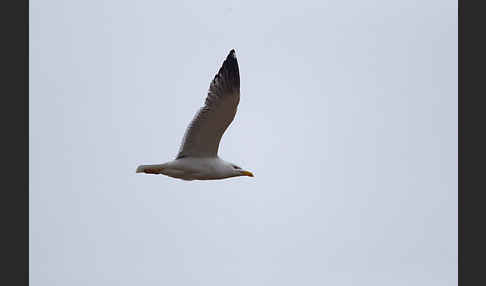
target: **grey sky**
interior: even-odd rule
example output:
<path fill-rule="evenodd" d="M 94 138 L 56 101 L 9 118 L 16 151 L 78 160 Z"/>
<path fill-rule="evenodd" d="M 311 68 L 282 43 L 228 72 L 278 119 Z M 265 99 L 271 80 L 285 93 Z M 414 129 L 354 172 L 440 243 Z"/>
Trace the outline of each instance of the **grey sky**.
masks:
<path fill-rule="evenodd" d="M 172 1 L 77 1 L 31 0 L 30 5 L 30 277 L 31 286 L 80 285 L 457 285 L 457 1 Z M 255 178 L 241 177 L 218 181 L 188 182 L 161 176 L 135 174 L 136 166 L 143 163 L 159 163 L 174 159 L 186 127 L 204 100 L 210 81 L 231 48 L 235 48 L 241 74 L 241 100 L 236 118 L 221 140 L 220 156 L 255 173 Z"/>

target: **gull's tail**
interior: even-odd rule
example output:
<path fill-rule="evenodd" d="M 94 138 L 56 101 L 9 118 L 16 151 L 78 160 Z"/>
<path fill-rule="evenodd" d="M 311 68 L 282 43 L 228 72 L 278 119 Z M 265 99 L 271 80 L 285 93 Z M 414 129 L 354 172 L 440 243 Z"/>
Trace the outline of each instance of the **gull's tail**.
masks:
<path fill-rule="evenodd" d="M 161 172 L 163 169 L 165 164 L 155 164 L 153 165 L 141 165 L 137 167 L 136 172 L 136 173 L 140 173 L 157 174 L 161 174 Z"/>

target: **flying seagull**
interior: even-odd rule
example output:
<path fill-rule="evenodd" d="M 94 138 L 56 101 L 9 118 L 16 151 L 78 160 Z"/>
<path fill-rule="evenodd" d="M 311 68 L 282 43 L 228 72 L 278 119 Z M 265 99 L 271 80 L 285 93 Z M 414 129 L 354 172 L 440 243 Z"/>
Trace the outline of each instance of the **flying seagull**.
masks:
<path fill-rule="evenodd" d="M 211 180 L 222 179 L 239 176 L 247 176 L 254 177 L 251 172 L 243 169 L 236 165 L 219 158 L 217 152 L 222 135 L 234 119 L 240 99 L 240 83 L 238 62 L 235 55 L 235 51 L 231 50 L 210 85 L 204 106 L 198 111 L 192 121 L 187 128 L 184 136 L 177 156 L 175 160 L 163 164 L 147 165 L 140 165 L 135 172 L 139 173 L 156 174 L 163 174 L 175 178 L 186 180 Z"/>

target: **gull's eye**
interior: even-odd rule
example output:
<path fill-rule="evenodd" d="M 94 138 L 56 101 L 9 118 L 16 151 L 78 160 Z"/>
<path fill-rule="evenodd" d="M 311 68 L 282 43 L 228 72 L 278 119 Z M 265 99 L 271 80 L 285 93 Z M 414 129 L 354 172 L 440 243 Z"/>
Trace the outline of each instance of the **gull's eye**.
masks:
<path fill-rule="evenodd" d="M 239 166 L 233 165 L 232 165 L 234 169 L 241 169 Z"/>

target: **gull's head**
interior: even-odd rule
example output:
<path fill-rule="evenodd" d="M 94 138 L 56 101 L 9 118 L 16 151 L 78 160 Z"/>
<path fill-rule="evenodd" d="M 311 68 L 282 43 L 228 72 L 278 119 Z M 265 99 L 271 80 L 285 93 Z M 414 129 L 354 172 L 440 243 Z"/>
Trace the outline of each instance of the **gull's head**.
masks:
<path fill-rule="evenodd" d="M 253 173 L 249 171 L 245 170 L 238 166 L 233 164 L 230 164 L 230 165 L 232 169 L 233 176 L 245 176 L 254 177 Z"/>

